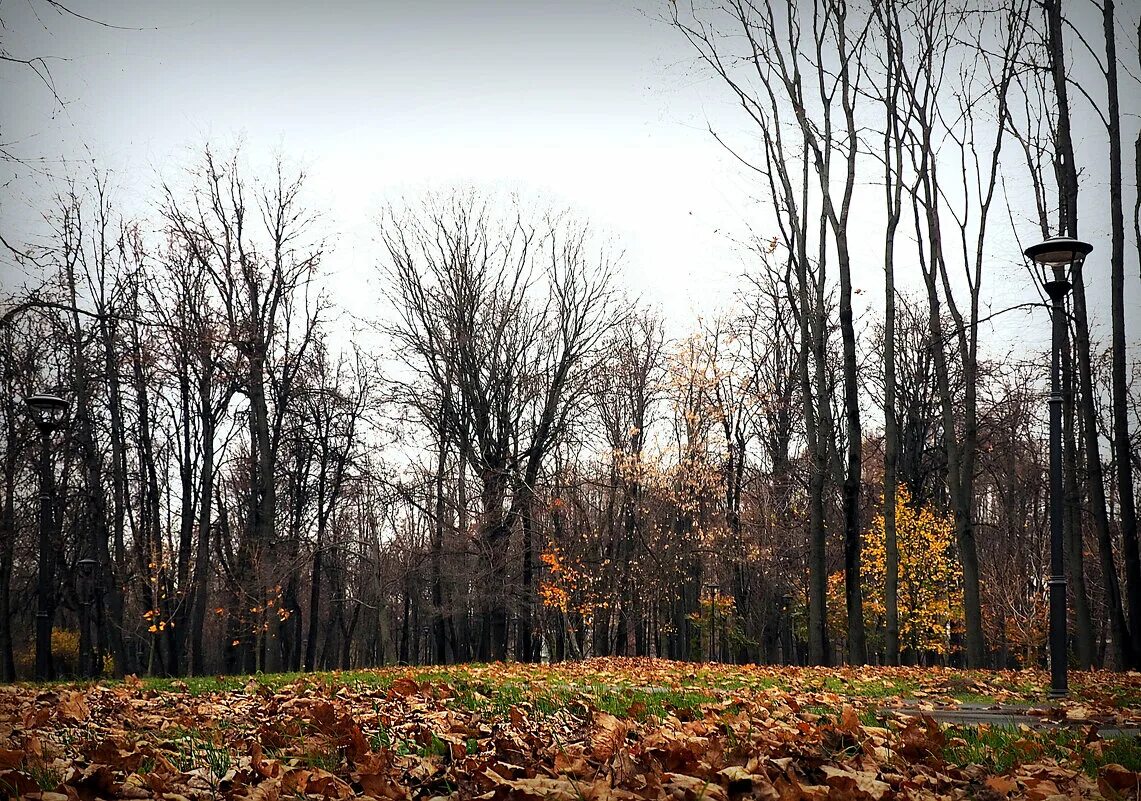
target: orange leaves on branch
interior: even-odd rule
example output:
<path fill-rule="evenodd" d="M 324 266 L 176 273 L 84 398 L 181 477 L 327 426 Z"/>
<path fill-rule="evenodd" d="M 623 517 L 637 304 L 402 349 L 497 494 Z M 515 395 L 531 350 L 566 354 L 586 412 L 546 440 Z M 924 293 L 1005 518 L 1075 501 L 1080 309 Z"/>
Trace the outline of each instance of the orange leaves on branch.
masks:
<path fill-rule="evenodd" d="M 946 654 L 951 648 L 951 633 L 962 618 L 962 571 L 956 555 L 954 524 L 949 516 L 939 514 L 930 504 L 915 508 L 906 487 L 901 485 L 897 491 L 896 516 L 896 537 L 899 556 L 898 589 L 898 610 L 901 647 L 915 651 L 930 651 Z M 886 626 L 886 538 L 884 518 L 882 514 L 876 516 L 870 529 L 864 532 L 861 573 L 865 617 L 870 637 L 880 637 Z M 838 632 L 845 630 L 843 574 L 837 573 L 829 577 L 830 625 Z"/>
<path fill-rule="evenodd" d="M 163 619 L 161 610 L 156 608 L 147 610 L 143 613 L 142 617 L 149 622 L 148 632 L 153 634 L 163 632 L 167 629 L 175 626 L 173 619 Z"/>
<path fill-rule="evenodd" d="M 588 619 L 592 617 L 595 611 L 606 606 L 606 602 L 596 597 L 591 576 L 584 568 L 572 565 L 557 544 L 551 542 L 540 555 L 540 559 L 544 566 L 545 575 L 541 580 L 539 586 L 539 596 L 544 606 L 565 613 L 573 611 Z"/>

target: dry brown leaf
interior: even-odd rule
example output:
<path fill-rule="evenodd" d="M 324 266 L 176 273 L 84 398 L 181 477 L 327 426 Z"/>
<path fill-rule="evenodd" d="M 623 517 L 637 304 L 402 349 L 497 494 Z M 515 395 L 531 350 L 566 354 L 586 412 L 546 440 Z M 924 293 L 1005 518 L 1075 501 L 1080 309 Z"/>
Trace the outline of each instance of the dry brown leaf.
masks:
<path fill-rule="evenodd" d="M 867 799 L 867 801 L 879 801 L 891 791 L 890 785 L 878 779 L 876 773 L 871 771 L 858 771 L 843 767 L 824 765 L 820 769 L 825 775 L 828 786 L 839 792 L 844 798 L 859 799 Z"/>
<path fill-rule="evenodd" d="M 250 788 L 246 795 L 240 797 L 246 801 L 278 801 L 281 797 L 281 781 L 275 777 L 262 782 L 255 786 Z"/>
<path fill-rule="evenodd" d="M 25 751 L 19 750 L 0 749 L 0 770 L 13 769 L 19 768 L 23 762 L 25 757 Z"/>
<path fill-rule="evenodd" d="M 593 770 L 581 754 L 572 755 L 565 750 L 560 748 L 553 758 L 553 769 L 556 774 L 572 776 L 576 778 L 583 778 L 593 774 Z"/>
<path fill-rule="evenodd" d="M 1029 778 L 1024 781 L 1026 798 L 1030 801 L 1045 801 L 1045 799 L 1060 795 L 1061 791 L 1054 781 L 1047 779 Z"/>
<path fill-rule="evenodd" d="M 401 696 L 409 696 L 418 694 L 420 691 L 420 686 L 415 680 L 410 677 L 403 677 L 395 680 L 390 688 L 390 695 Z"/>
<path fill-rule="evenodd" d="M 1017 791 L 1018 787 L 1017 781 L 1012 778 L 1004 776 L 993 776 L 985 780 L 985 785 L 992 791 L 1000 795 L 1008 795 Z"/>
<path fill-rule="evenodd" d="M 81 691 L 63 692 L 57 704 L 57 713 L 61 720 L 78 723 L 86 720 L 90 714 L 90 709 L 86 701 L 85 693 Z"/>
<path fill-rule="evenodd" d="M 1102 767 L 1098 773 L 1098 787 L 1107 798 L 1122 796 L 1126 798 L 1134 798 L 1141 797 L 1141 773 L 1131 771 L 1116 763 L 1112 763 Z"/>
<path fill-rule="evenodd" d="M 728 795 L 725 789 L 718 784 L 698 777 L 674 773 L 665 773 L 663 788 L 667 792 L 667 797 L 673 801 L 728 801 Z"/>
<path fill-rule="evenodd" d="M 858 714 L 854 708 L 849 705 L 845 705 L 841 713 L 840 726 L 841 730 L 854 735 L 858 734 L 861 730 L 861 726 Z"/>
<path fill-rule="evenodd" d="M 592 756 L 596 759 L 603 761 L 609 760 L 620 748 L 629 730 L 629 724 L 606 712 L 595 712 L 592 718 L 592 729 L 589 736 L 589 740 Z"/>

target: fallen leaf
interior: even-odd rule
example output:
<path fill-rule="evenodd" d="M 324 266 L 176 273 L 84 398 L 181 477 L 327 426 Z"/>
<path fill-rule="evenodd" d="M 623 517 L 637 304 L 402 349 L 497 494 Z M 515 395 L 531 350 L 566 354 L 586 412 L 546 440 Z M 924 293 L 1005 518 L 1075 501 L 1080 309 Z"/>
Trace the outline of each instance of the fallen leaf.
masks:
<path fill-rule="evenodd" d="M 609 760 L 620 747 L 626 736 L 629 727 L 627 723 L 608 713 L 602 712 L 595 712 L 592 718 L 592 728 L 589 738 L 592 756 L 596 759 L 603 761 Z"/>

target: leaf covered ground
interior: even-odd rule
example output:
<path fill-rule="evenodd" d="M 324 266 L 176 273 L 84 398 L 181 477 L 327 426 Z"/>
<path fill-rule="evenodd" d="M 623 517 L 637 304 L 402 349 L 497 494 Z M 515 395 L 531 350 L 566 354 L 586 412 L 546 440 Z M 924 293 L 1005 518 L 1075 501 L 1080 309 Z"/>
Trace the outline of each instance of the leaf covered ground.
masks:
<path fill-rule="evenodd" d="M 676 800 L 966 798 L 1141 798 L 1141 745 L 1135 735 L 1103 740 L 1098 731 L 1141 726 L 1141 674 L 1072 673 L 1072 697 L 1052 709 L 1044 704 L 1047 676 L 1040 672 L 973 672 L 926 668 L 833 669 L 705 665 L 646 659 L 605 659 L 548 666 L 505 664 L 214 679 L 142 680 L 86 685 L 17 685 L 0 688 L 0 793 L 53 800 L 105 798 L 224 799 L 359 798 L 394 799 L 672 799 Z M 930 715 L 940 710 L 997 703 L 1030 705 L 1036 726 L 944 726 Z"/>

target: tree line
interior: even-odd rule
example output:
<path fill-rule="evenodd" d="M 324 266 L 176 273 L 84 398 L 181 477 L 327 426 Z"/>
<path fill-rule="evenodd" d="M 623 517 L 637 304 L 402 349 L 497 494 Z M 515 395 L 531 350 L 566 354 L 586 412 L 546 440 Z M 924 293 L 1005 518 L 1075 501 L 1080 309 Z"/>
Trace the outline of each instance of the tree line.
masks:
<path fill-rule="evenodd" d="M 1071 275 L 1064 416 L 1065 528 L 1073 659 L 1078 666 L 1141 667 L 1141 576 L 1133 483 L 1141 406 L 1125 336 L 1126 228 L 1115 6 L 1102 0 L 1100 46 L 1057 3 L 723 2 L 708 6 L 669 4 L 665 16 L 715 87 L 740 107 L 748 133 L 711 132 L 754 181 L 766 214 L 748 243 L 736 295 L 687 333 L 622 284 L 620 248 L 570 211 L 467 188 L 384 209 L 376 219 L 376 315 L 351 321 L 328 290 L 328 241 L 321 213 L 309 204 L 306 175 L 281 159 L 259 170 L 243 152 L 204 147 L 189 170 L 164 178 L 146 214 L 122 214 L 106 175 L 73 180 L 58 196 L 39 243 L 7 248 L 31 282 L 5 290 L 0 363 L 4 495 L 0 516 L 0 679 L 30 676 L 38 570 L 51 571 L 54 673 L 89 672 L 170 674 L 330 669 L 393 663 L 563 659 L 622 654 L 733 661 L 1038 665 L 1044 658 L 1049 534 L 1043 354 L 1004 352 L 992 339 L 998 314 L 1018 314 L 1047 331 L 1044 304 L 1008 311 L 988 307 L 1004 242 L 1078 232 L 1078 200 L 1102 190 L 1080 185 L 1070 122 L 1075 92 L 1106 128 L 1111 244 L 1094 255 L 1110 264 L 1110 341 L 1095 341 L 1082 270 Z M 70 401 L 68 422 L 53 438 L 49 559 L 37 561 L 39 436 L 21 398 L 48 389 Z M 1077 37 L 1100 68 L 1105 85 L 1073 84 L 1066 40 Z M 883 308 L 865 305 L 853 276 L 882 275 Z M 94 565 L 95 603 L 82 600 L 81 566 Z M 1141 246 L 1141 207 L 1133 204 L 1133 248 Z"/>

